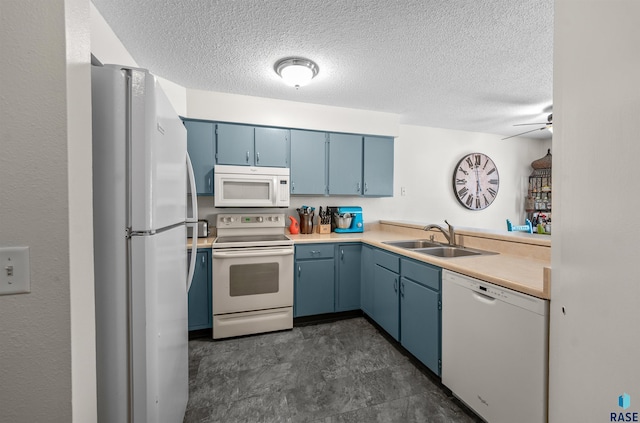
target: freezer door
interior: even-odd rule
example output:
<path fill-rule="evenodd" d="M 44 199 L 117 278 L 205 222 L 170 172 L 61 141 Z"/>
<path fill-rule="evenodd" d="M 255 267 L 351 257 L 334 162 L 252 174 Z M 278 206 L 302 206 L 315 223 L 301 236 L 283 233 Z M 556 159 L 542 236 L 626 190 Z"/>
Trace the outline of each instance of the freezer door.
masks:
<path fill-rule="evenodd" d="M 132 231 L 149 231 L 167 227 L 180 222 L 184 222 L 186 217 L 187 185 L 186 174 L 186 129 L 154 76 L 144 70 L 130 70 L 130 129 L 131 225 Z"/>
<path fill-rule="evenodd" d="M 186 227 L 182 225 L 150 236 L 135 236 L 131 238 L 131 271 L 132 281 L 131 304 L 131 326 L 133 422 L 158 422 L 177 423 L 183 421 L 188 397 L 188 348 L 186 270 Z"/>

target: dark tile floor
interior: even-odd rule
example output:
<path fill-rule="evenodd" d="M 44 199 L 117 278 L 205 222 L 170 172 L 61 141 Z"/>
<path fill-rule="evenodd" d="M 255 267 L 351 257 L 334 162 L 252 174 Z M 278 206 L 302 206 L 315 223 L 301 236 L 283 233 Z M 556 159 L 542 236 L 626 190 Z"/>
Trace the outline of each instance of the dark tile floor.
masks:
<path fill-rule="evenodd" d="M 288 331 L 215 341 L 204 338 L 189 341 L 190 361 L 190 395 L 184 423 L 199 422 L 292 422 L 336 423 L 361 422 L 478 422 L 463 410 L 459 402 L 448 395 L 433 375 L 429 376 L 364 318 L 358 317 L 335 322 L 297 327 Z"/>

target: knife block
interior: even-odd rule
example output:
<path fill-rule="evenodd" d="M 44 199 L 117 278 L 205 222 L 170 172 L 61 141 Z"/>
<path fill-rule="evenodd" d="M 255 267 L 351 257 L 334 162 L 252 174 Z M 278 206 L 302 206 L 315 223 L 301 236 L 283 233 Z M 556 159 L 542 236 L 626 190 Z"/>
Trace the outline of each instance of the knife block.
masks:
<path fill-rule="evenodd" d="M 316 226 L 316 232 L 319 234 L 330 234 L 331 232 L 331 224 L 319 224 L 317 225 Z"/>

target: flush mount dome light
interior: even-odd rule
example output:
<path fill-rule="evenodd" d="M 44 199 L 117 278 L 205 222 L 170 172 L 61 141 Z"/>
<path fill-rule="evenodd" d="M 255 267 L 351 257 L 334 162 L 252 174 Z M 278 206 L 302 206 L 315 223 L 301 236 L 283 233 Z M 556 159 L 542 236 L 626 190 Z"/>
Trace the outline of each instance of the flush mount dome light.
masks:
<path fill-rule="evenodd" d="M 309 83 L 318 73 L 319 69 L 316 63 L 310 60 L 303 58 L 288 58 L 280 61 L 275 64 L 274 69 L 287 85 L 295 87 L 296 89 Z"/>

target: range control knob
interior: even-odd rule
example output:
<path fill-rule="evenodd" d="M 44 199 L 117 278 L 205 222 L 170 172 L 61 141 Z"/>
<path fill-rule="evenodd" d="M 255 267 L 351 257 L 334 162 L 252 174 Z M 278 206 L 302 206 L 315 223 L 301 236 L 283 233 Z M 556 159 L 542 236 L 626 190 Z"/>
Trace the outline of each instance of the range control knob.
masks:
<path fill-rule="evenodd" d="M 258 216 L 256 219 L 257 222 L 261 223 L 263 222 L 263 218 L 262 216 Z"/>
<path fill-rule="evenodd" d="M 279 216 L 275 216 L 272 218 L 274 220 L 272 221 L 279 222 L 280 219 Z"/>

